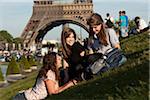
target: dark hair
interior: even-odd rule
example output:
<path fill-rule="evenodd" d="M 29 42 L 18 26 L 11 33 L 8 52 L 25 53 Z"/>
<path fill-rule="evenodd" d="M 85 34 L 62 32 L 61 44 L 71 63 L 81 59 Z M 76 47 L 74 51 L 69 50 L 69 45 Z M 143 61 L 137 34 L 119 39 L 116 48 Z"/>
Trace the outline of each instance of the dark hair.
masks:
<path fill-rule="evenodd" d="M 102 24 L 102 28 L 98 34 L 97 33 L 97 37 L 98 37 L 100 42 L 104 45 L 106 45 L 104 46 L 108 45 L 106 37 L 105 29 L 104 28 L 105 26 L 103 24 L 103 20 L 101 16 L 102 15 L 100 15 L 97 13 L 93 13 L 87 21 L 87 23 L 90 27 L 91 28 L 95 25 L 99 25 Z M 91 30 L 93 29 L 89 29 Z M 91 34 L 91 33 L 90 32 L 90 34 Z M 90 35 L 90 37 L 91 37 L 91 36 Z"/>
<path fill-rule="evenodd" d="M 121 15 L 122 11 L 119 11 L 119 15 Z"/>
<path fill-rule="evenodd" d="M 139 26 L 139 21 L 140 17 L 138 16 L 136 16 L 134 20 L 135 23 L 138 28 Z"/>
<path fill-rule="evenodd" d="M 124 14 L 126 14 L 126 12 L 124 11 L 121 12 Z"/>
<path fill-rule="evenodd" d="M 119 11 L 119 14 L 123 13 L 121 12 L 123 11 Z"/>
<path fill-rule="evenodd" d="M 138 16 L 136 16 L 134 20 L 135 22 L 139 22 L 137 21 L 141 18 Z"/>
<path fill-rule="evenodd" d="M 61 34 L 62 50 L 62 51 L 64 58 L 68 58 L 70 56 L 71 52 L 70 46 L 66 43 L 66 38 L 68 38 L 72 32 L 74 35 L 75 41 L 76 39 L 76 34 L 74 30 L 68 27 L 66 28 L 64 28 Z"/>
<path fill-rule="evenodd" d="M 105 15 L 108 17 L 111 15 L 108 13 Z"/>
<path fill-rule="evenodd" d="M 53 70 L 51 71 L 55 72 L 56 78 L 57 81 L 59 78 L 59 73 L 58 69 L 57 69 L 55 64 L 56 62 L 56 57 L 57 53 L 53 52 L 49 52 L 51 53 L 46 54 L 43 59 L 43 66 L 40 70 L 38 76 L 38 78 L 43 78 L 41 77 L 47 78 L 47 76 L 46 75 L 49 70 Z"/>
<path fill-rule="evenodd" d="M 87 24 L 90 26 L 99 25 L 103 23 L 103 19 L 102 19 L 101 15 L 100 15 L 97 13 L 93 13 L 89 18 L 88 20 L 87 18 Z"/>

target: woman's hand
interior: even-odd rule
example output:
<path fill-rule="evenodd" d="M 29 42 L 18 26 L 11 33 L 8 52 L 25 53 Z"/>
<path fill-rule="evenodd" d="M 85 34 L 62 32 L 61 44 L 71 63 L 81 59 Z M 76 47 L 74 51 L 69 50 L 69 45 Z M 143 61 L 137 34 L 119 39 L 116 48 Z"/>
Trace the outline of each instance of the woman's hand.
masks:
<path fill-rule="evenodd" d="M 82 51 L 80 54 L 80 56 L 84 56 L 85 55 L 85 51 Z"/>
<path fill-rule="evenodd" d="M 120 44 L 118 43 L 113 47 L 116 48 L 120 49 Z"/>
<path fill-rule="evenodd" d="M 72 80 L 73 85 L 77 85 L 77 80 L 72 79 L 74 80 Z"/>

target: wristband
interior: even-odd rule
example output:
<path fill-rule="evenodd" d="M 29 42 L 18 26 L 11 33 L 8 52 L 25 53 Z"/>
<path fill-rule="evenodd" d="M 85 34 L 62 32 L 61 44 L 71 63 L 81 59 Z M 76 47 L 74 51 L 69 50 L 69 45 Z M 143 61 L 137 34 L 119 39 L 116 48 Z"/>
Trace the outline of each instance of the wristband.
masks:
<path fill-rule="evenodd" d="M 72 79 L 72 83 L 75 85 L 76 85 L 73 80 Z"/>

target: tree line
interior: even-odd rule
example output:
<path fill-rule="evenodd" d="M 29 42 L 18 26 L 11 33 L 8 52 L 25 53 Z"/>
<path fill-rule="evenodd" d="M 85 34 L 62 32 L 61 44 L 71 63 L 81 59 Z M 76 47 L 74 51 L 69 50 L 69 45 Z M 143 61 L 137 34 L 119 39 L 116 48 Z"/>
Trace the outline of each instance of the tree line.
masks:
<path fill-rule="evenodd" d="M 15 43 L 17 45 L 18 44 L 22 44 L 23 42 L 23 40 L 19 37 L 14 38 L 8 31 L 4 30 L 0 30 L 0 49 L 3 50 L 4 50 L 5 46 L 6 43 L 11 44 Z"/>

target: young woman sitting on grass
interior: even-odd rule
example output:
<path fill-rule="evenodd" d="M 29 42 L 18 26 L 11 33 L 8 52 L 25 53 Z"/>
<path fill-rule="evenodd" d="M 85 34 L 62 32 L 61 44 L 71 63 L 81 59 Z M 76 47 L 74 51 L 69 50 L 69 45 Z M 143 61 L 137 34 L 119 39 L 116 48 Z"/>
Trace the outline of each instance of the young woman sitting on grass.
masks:
<path fill-rule="evenodd" d="M 64 85 L 60 87 L 59 84 L 60 77 L 59 76 L 59 68 L 62 67 L 62 60 L 61 56 L 60 56 L 56 53 L 55 52 L 51 52 L 51 53 L 45 55 L 43 59 L 43 66 L 40 70 L 36 80 L 35 85 L 31 88 L 27 90 L 26 90 L 23 92 L 16 95 L 13 99 L 16 100 L 40 100 L 45 98 L 49 95 L 53 94 L 57 94 L 63 91 L 68 88 L 77 84 L 77 81 L 76 80 L 72 80 L 67 83 Z M 64 67 L 68 67 L 68 65 L 65 61 L 64 59 L 63 61 Z"/>

